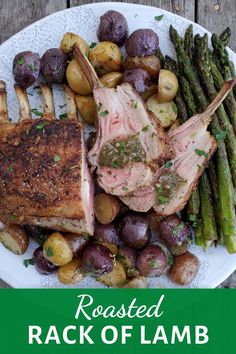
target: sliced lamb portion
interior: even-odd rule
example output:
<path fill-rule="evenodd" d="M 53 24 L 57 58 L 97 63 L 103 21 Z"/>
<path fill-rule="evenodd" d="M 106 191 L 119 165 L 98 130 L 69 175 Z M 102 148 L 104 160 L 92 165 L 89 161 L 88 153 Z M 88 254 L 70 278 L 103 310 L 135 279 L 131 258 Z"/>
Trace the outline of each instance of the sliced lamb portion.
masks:
<path fill-rule="evenodd" d="M 193 117 L 176 129 L 169 133 L 176 155 L 177 156 L 168 163 L 169 169 L 165 166 L 161 167 L 157 172 L 150 186 L 136 191 L 129 196 L 120 199 L 133 210 L 141 212 L 145 212 L 154 207 L 154 209 L 159 215 L 166 216 L 177 212 L 183 208 L 197 184 L 199 179 L 206 164 L 214 152 L 217 146 L 214 139 L 207 130 L 212 115 L 224 99 L 235 84 L 235 79 L 225 83 L 220 92 L 213 102 L 209 106 L 206 111 Z"/>
<path fill-rule="evenodd" d="M 92 149 L 89 153 L 89 160 L 92 166 L 97 167 L 98 182 L 103 189 L 108 193 L 120 196 L 124 196 L 140 187 L 149 185 L 157 168 L 163 164 L 163 161 L 167 160 L 173 156 L 173 150 L 168 137 L 162 128 L 160 123 L 154 114 L 149 112 L 141 98 L 129 83 L 125 83 L 119 86 L 115 89 L 102 86 L 87 58 L 76 47 L 75 52 L 76 57 L 84 71 L 88 80 L 93 88 L 93 94 L 97 105 L 98 117 L 98 128 L 96 140 Z"/>

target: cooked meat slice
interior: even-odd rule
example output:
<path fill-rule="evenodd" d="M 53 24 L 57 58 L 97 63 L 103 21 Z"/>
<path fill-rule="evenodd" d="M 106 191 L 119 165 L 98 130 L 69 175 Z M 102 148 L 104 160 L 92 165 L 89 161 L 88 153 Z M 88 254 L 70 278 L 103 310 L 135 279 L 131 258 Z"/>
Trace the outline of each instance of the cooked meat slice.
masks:
<path fill-rule="evenodd" d="M 91 65 L 85 56 L 76 47 L 75 52 L 76 56 L 86 75 L 88 80 L 93 88 L 93 94 L 97 105 L 98 119 L 98 128 L 96 141 L 92 149 L 89 153 L 89 160 L 92 166 L 97 167 L 98 181 L 101 187 L 108 193 L 120 196 L 125 195 L 135 190 L 140 187 L 150 184 L 153 174 L 162 163 L 167 159 L 173 157 L 173 151 L 168 137 L 163 130 L 159 121 L 153 113 L 148 112 L 144 102 L 134 89 L 127 83 L 122 84 L 115 89 L 103 87 L 99 81 Z"/>
<path fill-rule="evenodd" d="M 231 80 L 224 85 L 219 94 L 207 109 L 206 111 L 193 117 L 176 129 L 169 133 L 177 157 L 169 161 L 168 167 L 162 166 L 157 172 L 152 181 L 151 186 L 136 191 L 130 196 L 121 198 L 123 202 L 129 206 L 133 210 L 144 212 L 148 211 L 152 206 L 159 215 L 166 216 L 177 212 L 182 209 L 188 200 L 201 175 L 205 165 L 214 152 L 217 146 L 214 139 L 207 130 L 212 115 L 235 84 L 235 80 Z"/>
<path fill-rule="evenodd" d="M 68 113 L 70 119 L 61 121 L 55 119 L 53 98 L 50 88 L 44 85 L 41 89 L 45 100 L 45 108 L 41 119 L 31 120 L 30 110 L 26 93 L 21 89 L 16 87 L 16 91 L 20 105 L 20 120 L 17 124 L 4 123 L 1 119 L 0 134 L 0 220 L 5 223 L 11 222 L 19 224 L 31 224 L 66 231 L 91 235 L 93 231 L 93 183 L 87 167 L 86 150 L 83 134 L 83 128 L 79 121 L 74 119 L 76 115 L 74 99 L 74 94 L 66 87 L 66 100 L 70 102 Z M 0 111 L 4 105 L 2 99 L 0 103 Z M 5 129 L 5 125 L 11 128 Z"/>

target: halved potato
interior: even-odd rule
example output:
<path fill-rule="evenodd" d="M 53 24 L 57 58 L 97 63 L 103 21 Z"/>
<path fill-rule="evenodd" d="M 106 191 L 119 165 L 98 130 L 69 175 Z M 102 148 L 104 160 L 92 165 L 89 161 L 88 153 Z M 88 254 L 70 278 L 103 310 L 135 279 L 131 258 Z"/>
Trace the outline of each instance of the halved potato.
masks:
<path fill-rule="evenodd" d="M 58 266 L 62 266 L 69 263 L 73 258 L 73 252 L 68 241 L 67 240 L 61 233 L 57 232 L 53 233 L 53 235 L 52 233 L 44 243 L 43 246 L 43 253 L 44 257 L 54 264 Z"/>
<path fill-rule="evenodd" d="M 103 85 L 109 88 L 115 88 L 122 82 L 123 78 L 123 77 L 122 73 L 118 72 L 113 72 L 106 74 L 101 77 L 100 80 Z"/>
<path fill-rule="evenodd" d="M 121 71 L 122 61 L 122 54 L 119 47 L 114 43 L 107 41 L 103 41 L 99 43 L 96 46 L 90 50 L 89 56 L 89 60 L 95 69 L 98 74 L 99 75 L 103 75 L 113 71 L 119 72 Z"/>
<path fill-rule="evenodd" d="M 97 278 L 96 279 L 100 282 L 108 286 L 115 287 L 121 287 L 125 284 L 126 280 L 126 273 L 124 268 L 122 264 L 118 261 L 117 260 L 113 269 L 110 273 L 103 275 Z"/>
<path fill-rule="evenodd" d="M 178 80 L 175 74 L 172 72 L 168 70 L 162 69 L 159 74 L 158 85 L 158 93 L 157 95 L 159 103 L 168 102 L 170 102 L 175 97 L 178 90 L 179 85 L 178 84 Z"/>
<path fill-rule="evenodd" d="M 81 269 L 81 261 L 79 258 L 75 258 L 67 264 L 62 266 L 58 269 L 57 274 L 59 281 L 64 284 L 74 284 L 80 282 L 85 276 Z"/>
<path fill-rule="evenodd" d="M 116 197 L 105 193 L 100 193 L 95 196 L 95 215 L 98 221 L 102 224 L 108 224 L 112 222 L 116 217 L 118 215 L 120 210 L 121 204 L 120 200 Z"/>
<path fill-rule="evenodd" d="M 157 94 L 156 94 L 151 97 L 150 97 L 146 103 L 147 106 L 149 110 L 153 112 L 160 121 L 162 126 L 166 128 L 170 127 L 177 118 L 177 108 L 174 102 L 173 101 L 162 103 L 160 103 L 158 99 Z"/>
<path fill-rule="evenodd" d="M 63 37 L 63 38 L 60 44 L 60 49 L 65 52 L 68 53 L 72 52 L 73 49 L 76 44 L 87 57 L 89 53 L 89 46 L 83 38 L 77 34 L 75 34 L 71 32 L 67 32 Z"/>
<path fill-rule="evenodd" d="M 148 73 L 152 79 L 157 79 L 161 68 L 160 62 L 159 58 L 155 55 L 148 55 L 150 56 L 146 56 L 138 57 L 139 56 L 132 57 L 128 56 L 125 58 L 124 65 L 123 65 L 125 70 L 139 68 L 143 69 L 148 72 Z"/>
<path fill-rule="evenodd" d="M 123 288 L 147 288 L 148 286 L 148 282 L 146 278 L 142 276 L 138 276 L 134 278 L 124 285 Z"/>
<path fill-rule="evenodd" d="M 29 237 L 28 235 L 22 226 L 13 224 L 9 224 L 5 226 L 4 230 L 0 231 L 0 242 L 9 250 L 15 254 L 20 255 L 24 254 L 26 251 L 29 245 Z"/>
<path fill-rule="evenodd" d="M 64 232 L 63 235 L 66 239 L 69 244 L 71 249 L 72 249 L 73 255 L 74 257 L 78 257 L 83 251 L 86 247 L 92 238 L 88 237 L 87 237 L 73 233 L 68 232 Z"/>
<path fill-rule="evenodd" d="M 76 59 L 73 59 L 68 65 L 66 72 L 66 76 L 68 83 L 68 84 L 73 91 L 81 95 L 88 95 L 92 93 L 92 90 L 90 85 L 80 65 Z"/>
<path fill-rule="evenodd" d="M 76 95 L 76 102 L 79 112 L 85 123 L 90 124 L 94 124 L 97 119 L 97 109 L 95 101 L 92 95 L 87 96 L 81 95 Z"/>

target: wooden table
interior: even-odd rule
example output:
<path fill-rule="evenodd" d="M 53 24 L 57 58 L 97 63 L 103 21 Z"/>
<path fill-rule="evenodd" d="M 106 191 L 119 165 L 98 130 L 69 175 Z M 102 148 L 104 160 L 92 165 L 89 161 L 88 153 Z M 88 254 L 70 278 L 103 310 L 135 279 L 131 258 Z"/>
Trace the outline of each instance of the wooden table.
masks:
<path fill-rule="evenodd" d="M 236 0 L 149 0 L 127 0 L 123 2 L 136 3 L 150 5 L 159 7 L 187 18 L 200 24 L 212 32 L 220 33 L 225 27 L 230 26 L 232 30 L 232 37 L 234 41 L 231 42 L 231 48 L 236 51 L 236 41 L 234 40 L 236 37 Z M 69 7 L 77 6 L 88 3 L 98 2 L 100 1 L 72 0 L 0 0 L 0 43 L 9 38 L 9 37 L 23 28 L 39 19 L 57 11 L 65 9 Z M 236 288 L 236 271 L 220 286 L 223 287 Z M 6 287 L 7 285 L 0 280 L 0 287 Z"/>

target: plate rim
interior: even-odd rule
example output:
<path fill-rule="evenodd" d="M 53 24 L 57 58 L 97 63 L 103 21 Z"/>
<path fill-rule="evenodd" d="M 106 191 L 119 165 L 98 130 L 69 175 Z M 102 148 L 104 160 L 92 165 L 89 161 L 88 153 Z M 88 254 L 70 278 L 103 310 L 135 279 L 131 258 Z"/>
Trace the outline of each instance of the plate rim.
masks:
<path fill-rule="evenodd" d="M 104 2 L 90 3 L 63 9 L 55 12 L 44 17 L 26 26 L 3 42 L 2 42 L 0 46 L 0 50 L 7 44 L 12 41 L 20 35 L 26 30 L 28 30 L 39 24 L 43 22 L 47 19 L 53 18 L 57 14 L 62 13 L 69 12 L 77 8 L 94 8 L 102 6 L 110 9 L 114 6 L 118 11 L 118 7 L 126 7 L 145 8 L 152 10 L 154 9 L 161 12 L 161 14 L 182 19 L 184 19 L 185 24 L 193 24 L 195 28 L 205 32 L 209 34 L 213 34 L 209 30 L 197 23 L 191 20 L 179 15 L 163 9 L 159 7 L 149 5 L 121 2 L 113 2 L 107 1 L 109 2 Z M 207 288 L 215 288 L 221 284 L 225 280 L 236 270 L 236 261 L 235 264 L 228 268 L 226 272 L 222 273 L 222 275 L 214 278 L 209 284 Z M 15 281 L 13 279 L 7 279 L 3 275 L 7 273 L 2 272 L 0 268 L 0 277 L 2 280 L 13 288 L 19 288 Z M 236 56 L 236 53 L 227 45 L 227 49 L 231 55 L 232 54 Z M 35 288 L 41 289 L 41 287 L 37 287 Z M 22 286 L 20 288 L 27 288 Z M 229 253 L 229 257 L 231 256 Z"/>

